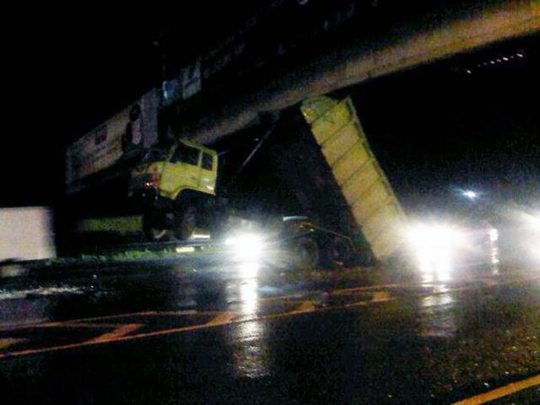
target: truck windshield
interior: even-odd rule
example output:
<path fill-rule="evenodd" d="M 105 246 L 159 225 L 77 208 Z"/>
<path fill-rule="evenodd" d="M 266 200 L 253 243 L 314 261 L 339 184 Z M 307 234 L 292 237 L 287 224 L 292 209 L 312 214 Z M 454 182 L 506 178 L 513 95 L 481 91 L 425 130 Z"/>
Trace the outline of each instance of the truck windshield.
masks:
<path fill-rule="evenodd" d="M 182 143 L 179 143 L 176 149 L 172 158 L 172 163 L 185 163 L 196 166 L 199 164 L 199 160 L 200 150 L 189 146 Z"/>
<path fill-rule="evenodd" d="M 154 147 L 149 150 L 143 159 L 143 163 L 148 163 L 160 161 L 166 161 L 168 158 L 168 156 L 170 148 L 165 147 L 161 146 L 157 146 L 159 147 Z"/>

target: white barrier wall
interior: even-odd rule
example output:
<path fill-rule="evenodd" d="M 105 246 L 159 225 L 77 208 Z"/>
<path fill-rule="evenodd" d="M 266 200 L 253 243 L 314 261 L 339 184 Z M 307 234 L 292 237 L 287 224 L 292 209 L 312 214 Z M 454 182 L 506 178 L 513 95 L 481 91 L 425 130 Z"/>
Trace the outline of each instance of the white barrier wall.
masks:
<path fill-rule="evenodd" d="M 4 208 L 0 209 L 0 261 L 8 259 L 20 259 L 29 260 L 51 258 L 56 257 L 56 252 L 52 224 L 52 214 L 49 209 L 42 207 L 25 207 L 21 208 Z"/>

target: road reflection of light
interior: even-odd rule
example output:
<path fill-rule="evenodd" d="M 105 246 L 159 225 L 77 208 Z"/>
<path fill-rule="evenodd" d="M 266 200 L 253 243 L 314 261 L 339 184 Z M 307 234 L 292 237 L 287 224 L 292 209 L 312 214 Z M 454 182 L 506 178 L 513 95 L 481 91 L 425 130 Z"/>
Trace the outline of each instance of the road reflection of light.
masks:
<path fill-rule="evenodd" d="M 270 374 L 269 365 L 269 349 L 266 334 L 266 324 L 260 321 L 255 320 L 238 324 L 232 345 L 233 349 L 234 370 L 236 375 L 240 377 L 256 378 L 265 376 Z"/>
<path fill-rule="evenodd" d="M 255 262 L 246 262 L 242 263 L 239 263 L 238 266 L 239 272 L 239 276 L 242 280 L 246 280 L 255 279 L 258 275 L 260 266 L 259 263 Z"/>
<path fill-rule="evenodd" d="M 493 228 L 489 230 L 490 240 L 491 242 L 495 242 L 498 241 L 499 237 L 499 234 L 497 229 Z"/>
<path fill-rule="evenodd" d="M 4 300 L 25 298 L 28 296 L 50 296 L 70 294 L 77 295 L 83 294 L 84 292 L 81 288 L 77 287 L 39 287 L 41 288 L 22 290 L 0 290 L 0 301 Z"/>
<path fill-rule="evenodd" d="M 449 294 L 439 294 L 435 295 L 432 295 L 424 298 L 422 302 L 422 307 L 427 308 L 437 306 L 444 306 L 449 305 L 454 303 L 454 298 Z"/>
<path fill-rule="evenodd" d="M 65 297 L 81 296 L 85 293 L 83 289 L 75 287 L 51 286 L 32 289 L 10 290 L 0 290 L 0 327 L 4 324 L 8 324 L 12 325 L 44 322 L 51 319 L 51 309 L 57 301 L 58 297 Z"/>
<path fill-rule="evenodd" d="M 420 263 L 421 276 L 421 280 L 422 284 L 430 284 L 436 282 L 446 282 L 451 280 L 451 261 L 449 257 L 444 255 L 439 257 L 435 258 L 430 255 L 430 257 L 421 258 Z"/>
<path fill-rule="evenodd" d="M 499 255 L 499 251 L 498 247 L 495 246 L 491 248 L 491 266 L 493 275 L 495 275 L 499 274 L 499 268 L 500 264 Z"/>
<path fill-rule="evenodd" d="M 454 298 L 451 294 L 446 293 L 442 294 L 436 294 L 423 298 L 422 303 L 422 311 L 420 319 L 421 325 L 421 332 L 422 336 L 433 337 L 451 337 L 455 335 L 457 328 L 457 324 L 454 309 L 456 303 Z"/>
<path fill-rule="evenodd" d="M 240 308 L 241 315 L 255 315 L 258 308 L 259 301 L 258 290 L 258 284 L 257 279 L 254 278 L 243 281 L 240 286 L 240 291 L 239 291 L 241 303 L 241 310 Z"/>
<path fill-rule="evenodd" d="M 256 378 L 265 376 L 269 374 L 268 350 L 268 346 L 266 334 L 266 324 L 260 320 L 255 319 L 236 323 L 231 342 L 234 368 L 235 375 L 239 377 Z M 239 297 L 241 302 L 239 310 L 239 316 L 251 319 L 255 317 L 259 308 L 258 279 L 252 275 L 256 275 L 259 271 L 254 271 L 253 264 L 246 264 L 247 267 L 241 268 L 241 274 L 251 275 L 240 282 L 239 289 Z"/>
<path fill-rule="evenodd" d="M 490 250 L 491 264 L 492 274 L 495 275 L 499 274 L 499 262 L 500 264 L 499 255 L 499 250 L 498 246 L 499 234 L 498 229 L 492 228 L 489 232 L 490 240 Z"/>

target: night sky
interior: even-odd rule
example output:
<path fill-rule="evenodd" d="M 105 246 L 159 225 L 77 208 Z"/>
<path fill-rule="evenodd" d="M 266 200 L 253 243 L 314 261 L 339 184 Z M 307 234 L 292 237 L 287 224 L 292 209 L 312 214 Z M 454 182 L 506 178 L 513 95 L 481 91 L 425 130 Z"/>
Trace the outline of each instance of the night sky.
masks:
<path fill-rule="evenodd" d="M 352 96 L 371 144 L 400 197 L 412 204 L 427 194 L 443 199 L 450 189 L 474 187 L 502 198 L 540 198 L 540 140 L 538 98 L 540 91 L 540 41 L 536 37 L 523 42 L 517 42 L 372 81 L 340 92 Z M 155 44 L 160 29 L 170 23 L 171 15 L 154 10 L 135 12 L 130 16 L 83 10 L 71 10 L 72 19 L 61 18 L 47 7 L 47 18 L 36 9 L 33 17 L 21 17 L 20 31 L 12 34 L 13 40 L 6 39 L 7 71 L 6 75 L 8 107 L 0 151 L 0 163 L 4 186 L 0 195 L 0 206 L 54 204 L 61 195 L 65 146 L 120 110 L 148 89 L 159 85 L 161 77 L 160 53 Z M 180 44 L 187 57 L 208 45 L 210 38 L 226 34 L 228 25 L 219 20 L 220 9 L 208 15 L 200 5 L 173 18 L 183 22 L 176 34 L 186 39 Z M 476 67 L 483 61 L 520 50 L 524 52 L 523 60 L 494 67 Z"/>
<path fill-rule="evenodd" d="M 540 203 L 540 118 L 537 99 L 540 89 L 540 36 L 518 41 L 511 41 L 477 51 L 473 54 L 456 58 L 376 80 L 361 86 L 352 94 L 363 125 L 373 148 L 398 194 L 404 203 L 414 205 L 422 200 L 426 203 L 445 201 L 456 197 L 460 190 L 473 189 L 483 193 L 486 198 L 497 202 Z"/>

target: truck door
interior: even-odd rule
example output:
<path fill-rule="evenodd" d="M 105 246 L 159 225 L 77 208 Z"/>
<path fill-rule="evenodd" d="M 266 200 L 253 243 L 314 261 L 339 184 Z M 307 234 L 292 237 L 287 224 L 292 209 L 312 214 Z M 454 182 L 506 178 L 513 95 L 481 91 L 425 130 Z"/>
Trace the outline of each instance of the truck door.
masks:
<path fill-rule="evenodd" d="M 170 161 L 166 163 L 162 176 L 160 186 L 160 190 L 163 195 L 174 199 L 178 193 L 185 189 L 190 189 L 199 190 L 201 185 L 201 150 L 187 145 L 183 143 L 179 143 L 174 151 Z"/>

